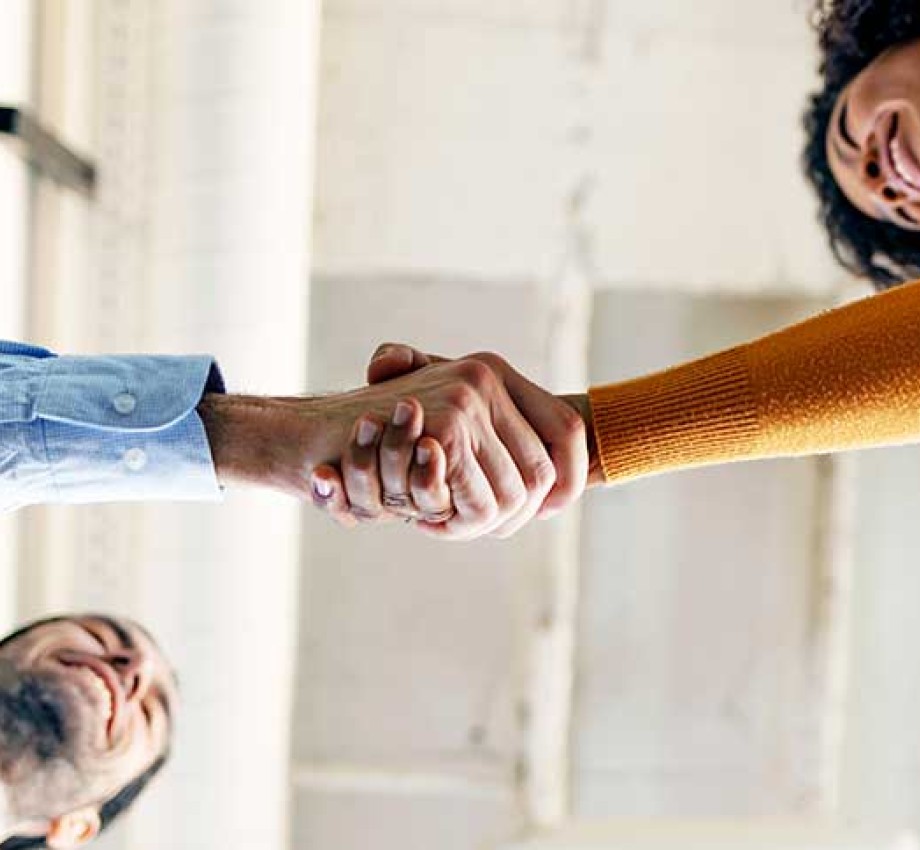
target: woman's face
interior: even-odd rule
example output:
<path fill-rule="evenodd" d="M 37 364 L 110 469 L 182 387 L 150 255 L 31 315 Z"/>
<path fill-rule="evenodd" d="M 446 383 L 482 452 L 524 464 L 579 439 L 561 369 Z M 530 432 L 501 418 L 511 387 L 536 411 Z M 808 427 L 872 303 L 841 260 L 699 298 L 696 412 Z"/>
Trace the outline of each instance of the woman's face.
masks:
<path fill-rule="evenodd" d="M 831 170 L 840 188 L 853 205 L 870 217 L 914 231 L 920 231 L 920 38 L 889 49 L 880 55 L 848 84 L 841 93 L 834 108 L 826 139 L 826 146 Z"/>

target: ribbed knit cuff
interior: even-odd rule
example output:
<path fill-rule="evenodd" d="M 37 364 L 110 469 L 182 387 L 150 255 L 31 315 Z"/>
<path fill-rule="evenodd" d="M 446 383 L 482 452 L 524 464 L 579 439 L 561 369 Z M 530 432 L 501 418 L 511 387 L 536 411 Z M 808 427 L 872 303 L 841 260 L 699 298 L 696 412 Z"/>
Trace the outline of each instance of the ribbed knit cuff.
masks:
<path fill-rule="evenodd" d="M 651 474 L 751 456 L 757 445 L 758 419 L 743 348 L 735 348 L 664 372 L 618 384 L 592 388 L 589 393 L 600 460 L 607 483 L 620 482 Z"/>

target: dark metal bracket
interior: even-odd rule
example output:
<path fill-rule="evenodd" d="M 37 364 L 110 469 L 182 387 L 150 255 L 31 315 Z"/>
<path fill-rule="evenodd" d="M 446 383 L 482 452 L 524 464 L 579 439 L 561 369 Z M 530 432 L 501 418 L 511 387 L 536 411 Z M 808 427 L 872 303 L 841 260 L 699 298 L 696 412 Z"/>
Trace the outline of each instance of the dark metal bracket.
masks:
<path fill-rule="evenodd" d="M 12 147 L 14 151 L 43 175 L 89 198 L 93 196 L 96 183 L 96 170 L 94 164 L 71 150 L 27 111 L 17 107 L 0 105 L 0 137 Z"/>

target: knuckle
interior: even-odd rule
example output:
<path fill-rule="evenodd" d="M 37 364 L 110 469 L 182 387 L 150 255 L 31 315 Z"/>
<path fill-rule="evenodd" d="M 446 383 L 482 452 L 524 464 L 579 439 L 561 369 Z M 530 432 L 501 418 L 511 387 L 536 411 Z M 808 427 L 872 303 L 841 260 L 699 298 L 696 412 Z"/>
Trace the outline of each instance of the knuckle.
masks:
<path fill-rule="evenodd" d="M 373 523 L 378 519 L 380 512 L 371 508 L 361 505 L 352 505 L 351 514 L 359 523 Z"/>
<path fill-rule="evenodd" d="M 488 387 L 496 380 L 493 372 L 489 365 L 477 356 L 474 356 L 460 361 L 459 369 L 459 373 L 463 379 L 473 387 L 480 390 Z"/>
<path fill-rule="evenodd" d="M 567 404 L 563 402 L 561 412 L 559 418 L 559 425 L 562 436 L 570 441 L 584 440 L 586 430 L 584 421 L 581 415 L 575 410 Z"/>
<path fill-rule="evenodd" d="M 367 484 L 376 474 L 376 456 L 363 453 L 353 457 L 349 462 L 346 474 L 350 480 L 352 480 L 363 485 Z"/>
<path fill-rule="evenodd" d="M 480 502 L 473 513 L 475 518 L 480 525 L 489 525 L 495 522 L 499 516 L 499 507 L 497 503 L 492 500 Z"/>
<path fill-rule="evenodd" d="M 406 459 L 409 448 L 406 442 L 395 436 L 394 437 L 385 439 L 381 444 L 379 451 L 380 459 L 381 464 L 386 464 L 394 466 Z"/>
<path fill-rule="evenodd" d="M 522 509 L 527 502 L 528 498 L 528 494 L 526 490 L 523 486 L 516 486 L 503 493 L 500 502 L 501 508 L 503 513 L 515 514 Z"/>
<path fill-rule="evenodd" d="M 463 381 L 455 383 L 449 387 L 446 393 L 446 401 L 455 409 L 463 413 L 467 413 L 473 410 L 478 404 L 480 396 L 475 387 L 464 379 Z"/>
<path fill-rule="evenodd" d="M 476 352 L 470 357 L 486 365 L 493 374 L 497 371 L 499 371 L 508 365 L 507 361 L 500 355 L 491 351 Z"/>
<path fill-rule="evenodd" d="M 459 453 L 463 452 L 469 441 L 469 431 L 462 417 L 456 415 L 448 416 L 438 428 L 437 439 L 449 462 L 451 458 L 457 459 Z"/>
<path fill-rule="evenodd" d="M 528 468 L 523 471 L 524 482 L 529 492 L 547 492 L 556 484 L 557 476 L 555 467 L 549 457 L 542 457 L 531 463 Z"/>

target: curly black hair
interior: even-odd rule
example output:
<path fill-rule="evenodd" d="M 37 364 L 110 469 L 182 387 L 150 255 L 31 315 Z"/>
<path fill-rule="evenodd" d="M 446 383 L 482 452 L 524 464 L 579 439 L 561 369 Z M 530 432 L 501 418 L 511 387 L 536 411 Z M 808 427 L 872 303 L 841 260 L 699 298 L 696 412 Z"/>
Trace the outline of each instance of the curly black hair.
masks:
<path fill-rule="evenodd" d="M 840 189 L 831 173 L 825 149 L 825 140 L 832 111 L 842 89 L 881 53 L 889 47 L 920 37 L 920 0 L 816 0 L 813 22 L 818 34 L 822 88 L 810 97 L 804 117 L 806 144 L 802 159 L 805 174 L 819 196 L 819 218 L 827 231 L 832 251 L 839 262 L 855 275 L 869 279 L 876 288 L 885 289 L 920 276 L 920 234 L 870 218 L 851 204 Z"/>

